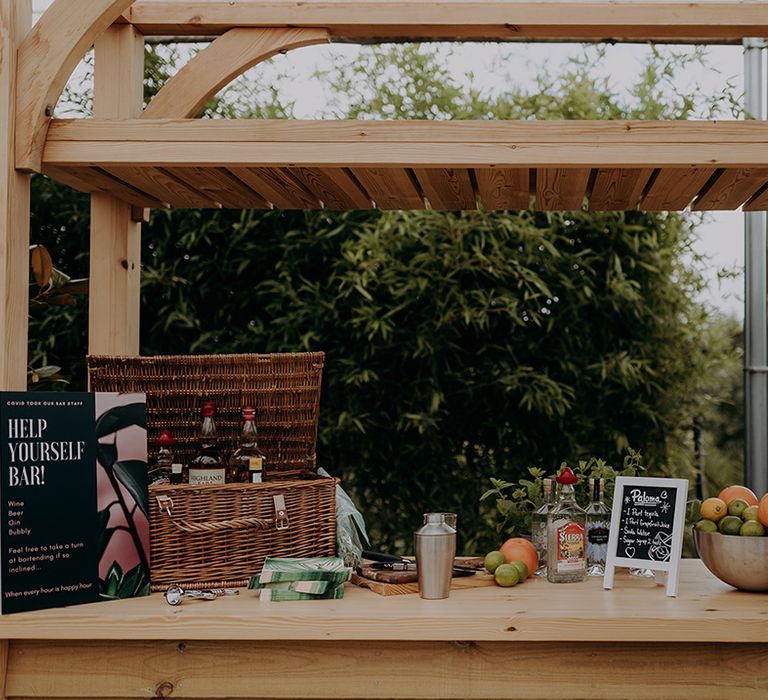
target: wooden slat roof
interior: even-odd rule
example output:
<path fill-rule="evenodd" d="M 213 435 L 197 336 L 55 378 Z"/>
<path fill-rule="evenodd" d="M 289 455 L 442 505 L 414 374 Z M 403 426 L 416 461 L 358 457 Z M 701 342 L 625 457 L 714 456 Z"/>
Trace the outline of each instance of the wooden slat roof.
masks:
<path fill-rule="evenodd" d="M 414 209 L 427 207 L 444 210 L 473 209 L 479 204 L 487 209 L 522 209 L 532 205 L 541 210 L 579 209 L 586 201 L 590 210 L 636 209 L 677 210 L 691 205 L 696 209 L 768 208 L 768 124 L 757 121 L 693 122 L 553 121 L 529 122 L 451 121 L 445 122 L 252 120 L 244 121 L 206 120 L 55 120 L 50 128 L 43 159 L 43 172 L 80 190 L 108 192 L 137 206 L 315 209 Z"/>

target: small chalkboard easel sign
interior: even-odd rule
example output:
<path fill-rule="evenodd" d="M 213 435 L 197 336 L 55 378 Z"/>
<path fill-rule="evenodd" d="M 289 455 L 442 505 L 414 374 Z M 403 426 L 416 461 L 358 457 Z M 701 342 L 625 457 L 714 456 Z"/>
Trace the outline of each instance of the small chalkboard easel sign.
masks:
<path fill-rule="evenodd" d="M 677 596 L 679 563 L 681 556 L 688 488 L 688 481 L 684 479 L 633 477 L 617 477 L 614 494 L 612 517 L 604 579 L 604 589 L 613 588 L 615 566 L 636 567 L 667 572 L 666 595 Z"/>

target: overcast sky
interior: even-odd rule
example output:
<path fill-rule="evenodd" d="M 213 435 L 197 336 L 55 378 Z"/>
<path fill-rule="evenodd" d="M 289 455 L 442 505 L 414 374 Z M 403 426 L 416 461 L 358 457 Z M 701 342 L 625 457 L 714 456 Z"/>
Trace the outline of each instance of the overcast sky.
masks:
<path fill-rule="evenodd" d="M 464 44 L 455 46 L 450 56 L 445 59 L 455 75 L 462 76 L 469 72 L 473 74 L 474 85 L 492 92 L 499 89 L 500 63 L 520 86 L 530 85 L 538 70 L 546 66 L 552 71 L 569 57 L 581 53 L 581 47 L 574 45 L 546 44 L 534 45 Z M 743 216 L 739 211 L 707 214 L 705 223 L 698 227 L 699 238 L 696 251 L 709 257 L 709 288 L 703 297 L 706 302 L 738 318 L 743 317 L 743 274 L 719 284 L 717 272 L 722 268 L 742 270 L 744 257 Z M 279 73 L 290 73 L 291 81 L 280 81 L 280 93 L 282 100 L 295 102 L 296 117 L 313 118 L 327 106 L 328 95 L 320 81 L 312 77 L 316 68 L 329 68 L 336 57 L 353 55 L 359 49 L 351 44 L 302 48 L 276 58 L 270 66 L 254 69 L 253 78 L 263 81 Z M 686 88 L 698 85 L 704 94 L 719 94 L 729 82 L 740 96 L 743 89 L 743 51 L 739 46 L 714 46 L 707 49 L 709 70 L 694 68 L 675 75 L 675 85 Z M 612 88 L 619 93 L 628 88 L 637 78 L 649 49 L 641 45 L 619 45 L 607 47 L 607 55 L 599 70 L 610 79 Z M 33 0 L 36 14 L 45 9 L 51 0 Z"/>

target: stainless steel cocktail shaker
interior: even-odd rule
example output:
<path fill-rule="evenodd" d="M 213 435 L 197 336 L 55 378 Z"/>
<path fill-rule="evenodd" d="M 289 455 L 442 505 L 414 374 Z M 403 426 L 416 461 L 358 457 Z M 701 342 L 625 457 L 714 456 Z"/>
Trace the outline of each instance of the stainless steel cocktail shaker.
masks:
<path fill-rule="evenodd" d="M 456 548 L 456 530 L 445 523 L 444 513 L 430 513 L 425 515 L 425 523 L 415 534 L 415 549 L 420 596 L 426 599 L 440 599 L 447 598 L 449 594 Z"/>

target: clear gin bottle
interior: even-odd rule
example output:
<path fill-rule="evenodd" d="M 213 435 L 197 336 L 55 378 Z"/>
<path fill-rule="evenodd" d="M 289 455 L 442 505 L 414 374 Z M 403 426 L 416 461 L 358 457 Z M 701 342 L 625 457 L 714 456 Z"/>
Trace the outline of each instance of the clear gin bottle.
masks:
<path fill-rule="evenodd" d="M 531 530 L 532 528 L 532 540 L 538 555 L 538 565 L 534 575 L 538 576 L 547 576 L 547 522 L 548 514 L 554 504 L 554 480 L 546 477 L 543 481 L 543 491 L 544 503 L 532 515 Z"/>
<path fill-rule="evenodd" d="M 611 517 L 610 509 L 606 506 L 603 500 L 605 483 L 603 479 L 590 478 L 589 483 L 591 502 L 586 511 L 587 568 L 586 576 L 603 576 L 605 572 L 605 566 Z"/>

